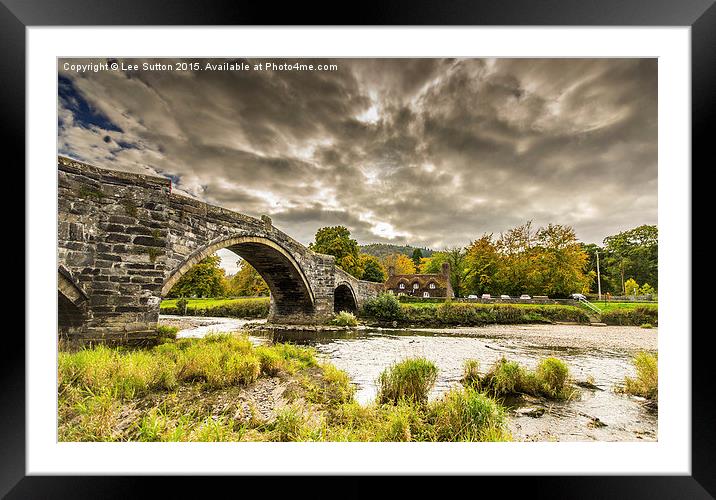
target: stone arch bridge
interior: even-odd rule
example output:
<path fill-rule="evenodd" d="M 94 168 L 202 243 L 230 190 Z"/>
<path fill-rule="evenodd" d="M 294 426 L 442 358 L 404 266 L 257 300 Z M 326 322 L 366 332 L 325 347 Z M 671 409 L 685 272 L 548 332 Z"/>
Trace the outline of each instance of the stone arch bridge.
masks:
<path fill-rule="evenodd" d="M 60 336 L 75 341 L 86 342 L 139 343 L 155 340 L 160 301 L 182 275 L 203 258 L 222 248 L 232 250 L 251 264 L 267 282 L 271 293 L 269 323 L 314 324 L 324 322 L 339 310 L 357 311 L 367 299 L 378 294 L 384 285 L 356 279 L 335 266 L 334 257 L 313 252 L 272 225 L 269 217 L 258 219 L 172 193 L 169 179 L 103 169 L 58 156 L 58 320 Z"/>

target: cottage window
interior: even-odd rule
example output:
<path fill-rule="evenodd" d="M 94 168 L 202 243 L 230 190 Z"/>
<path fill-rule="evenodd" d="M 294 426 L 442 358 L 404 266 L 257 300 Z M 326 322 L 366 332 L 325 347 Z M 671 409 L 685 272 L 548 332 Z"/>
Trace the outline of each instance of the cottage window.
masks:
<path fill-rule="evenodd" d="M 416 289 L 416 291 L 419 287 L 419 282 L 418 284 L 417 282 L 413 284 L 413 289 Z"/>
<path fill-rule="evenodd" d="M 404 283 L 400 283 L 399 285 L 399 289 L 405 289 L 405 285 Z"/>
<path fill-rule="evenodd" d="M 435 283 L 430 283 L 429 286 L 430 289 L 435 289 L 436 287 Z"/>
<path fill-rule="evenodd" d="M 423 294 L 424 299 L 425 298 L 429 298 L 430 297 L 430 293 L 427 291 L 426 290 Z"/>

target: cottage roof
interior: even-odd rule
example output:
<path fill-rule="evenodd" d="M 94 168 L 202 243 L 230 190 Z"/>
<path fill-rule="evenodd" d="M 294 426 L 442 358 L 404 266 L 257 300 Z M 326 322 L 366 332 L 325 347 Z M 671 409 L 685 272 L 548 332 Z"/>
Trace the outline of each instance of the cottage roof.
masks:
<path fill-rule="evenodd" d="M 385 283 L 385 287 L 389 289 L 397 288 L 400 282 L 404 282 L 406 284 L 406 288 L 411 287 L 413 283 L 418 282 L 420 288 L 426 288 L 430 282 L 436 283 L 436 286 L 440 288 L 447 288 L 447 279 L 445 275 L 441 274 L 404 274 L 400 275 L 394 275 L 389 277 Z"/>

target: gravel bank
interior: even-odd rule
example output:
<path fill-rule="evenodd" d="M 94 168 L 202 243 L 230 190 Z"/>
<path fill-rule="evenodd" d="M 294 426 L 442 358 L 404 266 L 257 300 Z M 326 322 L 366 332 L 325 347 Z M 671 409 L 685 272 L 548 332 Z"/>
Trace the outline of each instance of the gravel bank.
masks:
<path fill-rule="evenodd" d="M 436 332 L 448 334 L 473 335 L 477 337 L 498 338 L 514 338 L 526 340 L 538 345 L 549 346 L 579 348 L 612 348 L 617 349 L 658 351 L 658 328 L 646 329 L 628 326 L 602 326 L 551 324 L 536 324 L 534 325 L 490 325 L 482 327 L 464 327 L 437 329 L 419 329 L 415 331 Z"/>

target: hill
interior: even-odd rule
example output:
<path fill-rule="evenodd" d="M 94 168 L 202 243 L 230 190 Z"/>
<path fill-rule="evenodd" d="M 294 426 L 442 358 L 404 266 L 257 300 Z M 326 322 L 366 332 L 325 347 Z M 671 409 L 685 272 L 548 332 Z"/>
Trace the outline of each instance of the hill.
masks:
<path fill-rule="evenodd" d="M 421 251 L 423 257 L 430 257 L 434 252 L 433 250 L 425 248 L 406 245 L 399 245 L 380 243 L 375 243 L 371 244 L 365 245 L 359 247 L 361 253 L 365 253 L 371 255 L 381 258 L 393 254 L 403 254 L 409 257 L 412 257 L 413 251 L 417 248 Z"/>

